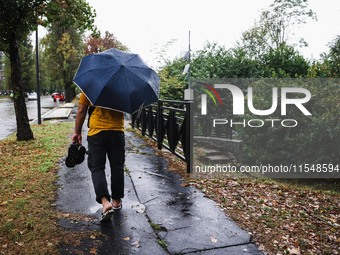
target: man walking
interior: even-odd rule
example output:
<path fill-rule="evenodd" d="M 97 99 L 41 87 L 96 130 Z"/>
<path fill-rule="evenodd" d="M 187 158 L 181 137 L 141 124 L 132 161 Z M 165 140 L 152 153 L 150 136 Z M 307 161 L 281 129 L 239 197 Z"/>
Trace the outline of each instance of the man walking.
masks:
<path fill-rule="evenodd" d="M 122 208 L 122 199 L 124 196 L 124 174 L 125 152 L 124 118 L 124 114 L 118 111 L 97 107 L 93 107 L 85 95 L 81 92 L 80 96 L 78 109 L 76 119 L 74 133 L 72 140 L 75 143 L 82 144 L 82 139 L 81 130 L 89 109 L 89 115 L 88 124 L 89 128 L 87 137 L 88 145 L 88 166 L 91 172 L 92 179 L 96 195 L 96 201 L 103 205 L 101 221 L 109 220 L 114 210 L 118 210 Z M 111 195 L 109 192 L 105 172 L 106 157 L 108 157 L 110 163 L 111 177 Z"/>

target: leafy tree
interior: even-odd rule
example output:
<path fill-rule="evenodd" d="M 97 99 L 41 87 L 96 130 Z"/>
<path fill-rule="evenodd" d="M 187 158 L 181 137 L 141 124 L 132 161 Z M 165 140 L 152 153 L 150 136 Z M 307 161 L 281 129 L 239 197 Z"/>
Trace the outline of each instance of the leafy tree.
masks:
<path fill-rule="evenodd" d="M 123 51 L 128 51 L 128 48 L 122 43 L 112 34 L 107 31 L 106 31 L 104 37 L 96 36 L 90 36 L 85 39 L 85 54 L 87 55 L 100 52 L 111 48 L 116 48 Z"/>
<path fill-rule="evenodd" d="M 44 38 L 42 38 L 39 44 L 40 70 L 40 81 L 41 87 L 43 91 L 51 93 L 57 91 L 64 91 L 64 84 L 62 79 L 60 76 L 60 69 L 59 65 L 56 60 L 57 56 L 56 48 L 52 48 L 51 44 L 56 44 L 56 39 L 52 35 L 52 33 L 48 33 Z"/>
<path fill-rule="evenodd" d="M 42 55 L 43 57 L 43 63 L 46 67 L 44 78 L 44 82 L 51 84 L 49 86 L 52 91 L 59 90 L 66 90 L 66 96 L 68 101 L 71 101 L 75 95 L 75 86 L 72 81 L 75 72 L 79 64 L 80 59 L 84 54 L 84 49 L 86 54 L 95 53 L 98 49 L 103 50 L 114 47 L 123 50 L 127 50 L 127 48 L 111 34 L 108 32 L 105 33 L 105 37 L 101 38 L 96 34 L 87 37 L 84 44 L 82 39 L 84 35 L 72 25 L 66 28 L 62 28 L 58 22 L 54 22 L 49 28 L 50 33 L 41 41 L 44 48 Z"/>
<path fill-rule="evenodd" d="M 22 79 L 21 59 L 19 53 L 19 44 L 26 39 L 30 32 L 34 31 L 38 23 L 38 17 L 42 17 L 39 23 L 46 25 L 57 20 L 64 14 L 64 18 L 60 24 L 61 26 L 66 27 L 72 24 L 77 24 L 80 29 L 84 29 L 93 28 L 94 16 L 90 7 L 85 1 L 81 0 L 23 0 L 19 1 L 7 0 L 0 1 L 0 50 L 6 52 L 10 58 L 11 76 L 11 87 L 14 93 L 14 102 L 17 124 L 17 140 L 30 140 L 34 138 L 33 133 L 30 127 L 24 95 L 24 89 Z"/>
<path fill-rule="evenodd" d="M 60 68 L 58 64 L 55 60 L 57 57 L 56 48 L 51 47 L 51 44 L 56 44 L 56 39 L 52 36 L 52 32 L 43 37 L 40 41 L 39 45 L 40 67 L 40 73 L 41 87 L 46 90 L 50 92 L 58 91 L 62 91 L 63 87 L 63 83 L 59 73 Z"/>
<path fill-rule="evenodd" d="M 274 77 L 281 78 L 288 77 L 295 78 L 302 77 L 306 77 L 308 73 L 309 68 L 309 64 L 307 60 L 295 50 L 292 46 L 288 46 L 283 44 L 279 47 L 274 49 L 270 49 L 270 50 L 262 55 L 259 60 L 259 66 L 262 70 L 262 77 Z"/>
<path fill-rule="evenodd" d="M 326 55 L 326 53 L 322 53 L 321 56 L 321 60 L 317 61 L 313 61 L 313 64 L 312 62 L 308 71 L 308 77 L 315 78 L 326 78 L 339 77 L 340 75 L 340 38 L 339 34 L 336 38 L 329 43 L 329 51 Z"/>
<path fill-rule="evenodd" d="M 35 61 L 33 53 L 33 48 L 31 44 L 31 42 L 27 37 L 27 40 L 23 41 L 20 46 L 19 49 L 20 59 L 22 59 L 22 75 L 23 91 L 26 92 L 34 91 L 36 82 L 35 77 Z M 10 63 L 9 59 L 5 54 L 3 58 L 3 59 L 4 87 L 7 91 L 11 86 L 11 76 Z"/>
<path fill-rule="evenodd" d="M 213 44 L 207 43 L 203 49 L 194 54 L 191 67 L 192 72 L 192 76 L 197 79 L 204 78 L 224 78 L 226 77 L 231 78 L 240 77 L 244 78 L 251 77 L 257 77 L 262 75 L 261 66 L 259 62 L 250 58 L 244 50 L 240 47 L 227 50 L 223 47 Z"/>
<path fill-rule="evenodd" d="M 330 66 L 330 62 L 325 59 L 322 61 L 313 61 L 309 67 L 307 77 L 312 78 L 321 78 L 332 77 L 332 72 Z"/>
<path fill-rule="evenodd" d="M 20 49 L 20 59 L 22 59 L 22 72 L 23 86 L 25 91 L 30 92 L 35 90 L 36 84 L 35 62 L 35 58 L 33 52 L 33 47 L 30 40 L 28 39 L 21 44 Z"/>
<path fill-rule="evenodd" d="M 191 76 L 194 81 L 201 81 L 209 79 L 214 79 L 227 77 L 231 78 L 240 77 L 244 77 L 242 78 L 259 76 L 263 73 L 260 68 L 260 63 L 247 57 L 246 52 L 239 48 L 227 50 L 223 47 L 213 44 L 207 43 L 202 50 L 196 52 L 192 58 L 191 65 Z M 166 65 L 160 70 L 161 84 L 160 91 L 162 98 L 177 100 L 183 100 L 184 91 L 188 86 L 188 82 L 186 78 L 182 73 L 187 62 L 182 59 L 176 59 L 173 61 L 168 61 Z"/>
<path fill-rule="evenodd" d="M 191 75 L 194 80 L 201 80 L 225 78 L 246 78 L 281 77 L 306 77 L 309 69 L 309 63 L 291 46 L 282 45 L 280 48 L 270 50 L 262 55 L 260 59 L 253 59 L 246 51 L 239 47 L 227 50 L 223 47 L 213 44 L 207 43 L 202 50 L 195 53 L 192 59 L 191 66 Z M 184 91 L 186 87 L 184 77 L 182 72 L 186 63 L 183 59 L 178 59 L 167 64 L 160 72 L 162 78 L 161 87 L 161 95 L 165 98 L 175 98 L 178 100 L 182 100 Z M 177 88 L 175 93 L 174 89 Z"/>
<path fill-rule="evenodd" d="M 242 47 L 246 50 L 251 57 L 256 58 L 271 50 L 277 49 L 290 44 L 292 33 L 292 27 L 298 27 L 306 23 L 308 19 L 315 20 L 317 15 L 308 7 L 308 0 L 274 0 L 273 4 L 271 4 L 269 8 L 261 13 L 260 20 L 250 29 L 243 33 L 240 45 Z M 300 46 L 307 46 L 307 43 L 300 37 L 299 42 Z"/>
<path fill-rule="evenodd" d="M 217 44 L 213 44 L 207 43 L 203 49 L 194 54 L 191 65 L 191 73 L 193 77 L 198 78 L 208 78 L 223 77 L 225 73 L 229 71 L 226 64 L 230 58 L 230 52 L 226 51 L 224 47 L 218 46 Z"/>
<path fill-rule="evenodd" d="M 47 22 L 50 21 L 47 27 L 50 33 L 55 41 L 49 44 L 52 51 L 55 51 L 54 57 L 54 61 L 60 69 L 53 69 L 58 72 L 56 74 L 63 82 L 66 97 L 66 101 L 70 102 L 76 96 L 75 87 L 72 81 L 81 57 L 83 54 L 83 44 L 82 40 L 84 32 L 91 29 L 94 34 L 98 33 L 93 25 L 94 19 L 94 14 L 90 6 L 83 0 L 73 1 L 69 8 L 77 8 L 76 12 L 79 16 L 70 15 L 66 10 L 64 11 L 59 9 L 53 10 L 46 15 L 47 19 Z M 73 12 L 73 9 L 69 10 Z"/>
<path fill-rule="evenodd" d="M 160 98 L 170 100 L 184 100 L 184 90 L 188 87 L 185 77 L 182 73 L 186 63 L 181 59 L 176 59 L 170 63 L 162 68 L 159 72 L 160 80 Z"/>
<path fill-rule="evenodd" d="M 340 35 L 338 35 L 330 44 L 330 49 L 329 53 L 325 56 L 325 60 L 328 64 L 331 72 L 331 75 L 334 77 L 340 77 Z"/>
<path fill-rule="evenodd" d="M 75 91 L 75 87 L 72 81 L 73 77 L 80 58 L 80 53 L 76 48 L 76 46 L 80 46 L 80 39 L 78 44 L 73 42 L 79 38 L 77 33 L 64 32 L 58 42 L 57 54 L 58 52 L 61 57 L 60 58 L 62 61 L 62 75 L 64 83 L 65 89 L 66 101 L 70 103 L 76 95 Z M 75 35 L 76 38 L 71 38 L 72 35 Z"/>
<path fill-rule="evenodd" d="M 34 29 L 36 22 L 35 9 L 44 1 L 21 1 L 19 2 L 15 1 L 5 0 L 0 2 L 0 49 L 8 54 L 10 60 L 11 74 L 10 80 L 11 82 L 11 87 L 14 93 L 14 102 L 17 124 L 17 140 L 28 140 L 33 139 L 33 134 L 30 128 L 25 101 L 24 90 L 22 82 L 21 66 L 19 52 L 19 43 L 26 39 L 30 31 Z"/>
<path fill-rule="evenodd" d="M 44 47 L 43 58 L 43 62 L 48 68 L 45 72 L 44 78 L 50 83 L 51 90 L 65 90 L 66 101 L 70 102 L 75 96 L 75 87 L 72 80 L 79 64 L 80 59 L 83 54 L 83 49 L 82 34 L 72 25 L 66 28 L 61 27 L 57 21 L 49 27 L 50 33 L 44 37 L 41 43 Z"/>

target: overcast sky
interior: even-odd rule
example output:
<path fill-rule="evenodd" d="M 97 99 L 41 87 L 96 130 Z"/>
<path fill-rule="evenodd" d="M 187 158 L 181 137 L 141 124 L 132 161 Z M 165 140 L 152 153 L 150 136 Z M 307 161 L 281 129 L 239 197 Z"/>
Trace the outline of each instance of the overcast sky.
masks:
<path fill-rule="evenodd" d="M 259 18 L 261 10 L 269 6 L 272 0 L 236 0 L 232 1 L 216 0 L 203 1 L 199 0 L 173 0 L 169 1 L 155 0 L 86 0 L 97 11 L 96 25 L 103 35 L 106 30 L 112 33 L 133 52 L 139 54 L 152 66 L 157 66 L 156 58 L 161 55 L 158 52 L 169 42 L 175 40 L 167 49 L 166 58 L 172 59 L 182 54 L 188 49 L 189 31 L 191 35 L 191 49 L 195 51 L 203 48 L 205 42 L 215 42 L 228 48 L 233 47 L 240 38 L 242 33 L 253 25 L 255 20 Z M 296 31 L 297 36 L 305 39 L 310 46 L 300 51 L 305 57 L 319 59 L 319 54 L 328 50 L 327 44 L 340 34 L 340 0 L 309 0 L 310 8 L 317 14 L 318 20 L 310 22 Z"/>

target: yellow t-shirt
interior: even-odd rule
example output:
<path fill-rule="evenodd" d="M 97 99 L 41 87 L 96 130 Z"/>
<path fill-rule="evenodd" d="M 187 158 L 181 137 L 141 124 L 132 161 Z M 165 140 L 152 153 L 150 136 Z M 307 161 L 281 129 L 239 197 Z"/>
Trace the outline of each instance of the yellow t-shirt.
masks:
<path fill-rule="evenodd" d="M 92 136 L 99 133 L 100 132 L 105 130 L 124 131 L 124 114 L 121 112 L 98 107 L 96 107 L 91 115 L 89 122 L 89 127 L 88 136 Z M 80 96 L 79 103 L 91 106 L 91 103 L 83 93 L 81 93 Z"/>

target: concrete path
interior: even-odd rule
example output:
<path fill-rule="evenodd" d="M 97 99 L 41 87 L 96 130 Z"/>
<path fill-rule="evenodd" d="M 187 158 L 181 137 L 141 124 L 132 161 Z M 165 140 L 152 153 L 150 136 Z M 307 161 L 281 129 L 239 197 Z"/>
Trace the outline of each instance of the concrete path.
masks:
<path fill-rule="evenodd" d="M 87 255 L 97 240 L 100 244 L 97 250 L 98 254 L 110 254 L 114 255 L 133 254 L 149 255 L 176 254 L 193 254 L 211 255 L 228 254 L 232 255 L 263 254 L 251 241 L 249 234 L 226 216 L 216 203 L 206 198 L 202 192 L 192 187 L 182 187 L 180 177 L 168 171 L 166 160 L 155 155 L 154 150 L 146 145 L 142 139 L 138 138 L 131 132 L 126 132 L 126 155 L 125 196 L 123 200 L 123 209 L 114 213 L 111 220 L 103 224 L 99 224 L 101 205 L 96 203 L 90 173 L 87 167 L 86 160 L 81 164 L 73 168 L 68 168 L 62 164 L 59 179 L 60 189 L 58 193 L 57 208 L 64 212 L 95 216 L 91 220 L 75 223 L 66 219 L 60 220 L 59 225 L 70 230 L 99 230 L 103 235 L 95 240 L 88 239 L 75 247 L 61 247 L 60 254 L 74 254 L 80 251 Z M 87 146 L 85 137 L 83 145 Z"/>

